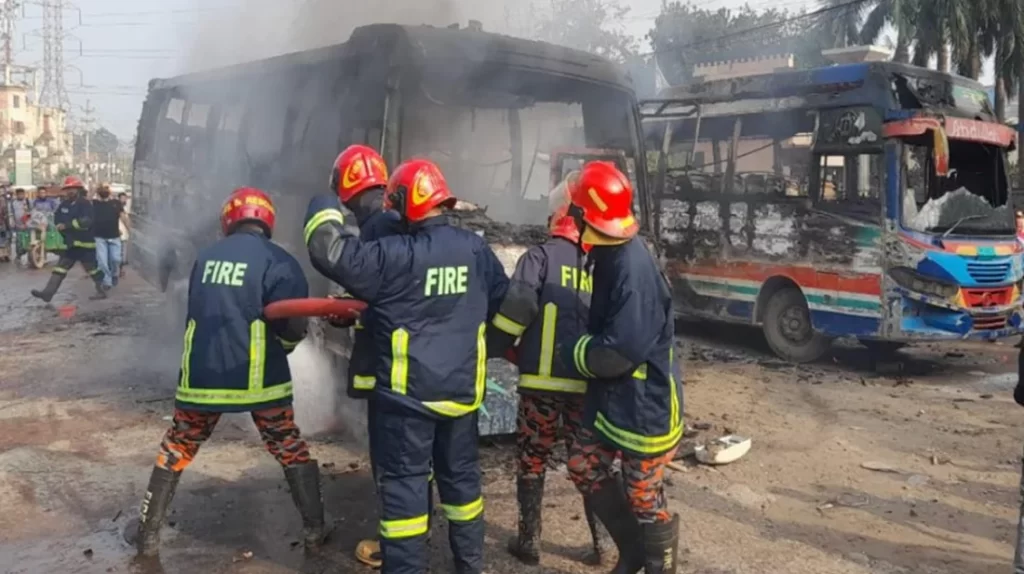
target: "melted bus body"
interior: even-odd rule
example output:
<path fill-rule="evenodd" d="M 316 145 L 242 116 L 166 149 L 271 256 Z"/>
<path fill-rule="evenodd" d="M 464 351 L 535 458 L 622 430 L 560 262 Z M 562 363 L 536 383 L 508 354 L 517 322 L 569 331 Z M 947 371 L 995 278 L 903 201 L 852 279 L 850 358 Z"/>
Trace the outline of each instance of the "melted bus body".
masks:
<path fill-rule="evenodd" d="M 640 103 L 648 149 L 656 149 L 655 218 L 661 248 L 666 256 L 680 310 L 710 319 L 761 325 L 775 353 L 797 363 L 821 357 L 835 337 L 856 337 L 869 345 L 892 346 L 923 340 L 995 339 L 1021 334 L 1022 251 L 1015 235 L 1005 154 L 1015 146 L 1015 132 L 996 121 L 982 85 L 966 79 L 895 63 L 862 63 L 699 83 L 665 91 L 658 99 Z"/>
<path fill-rule="evenodd" d="M 487 238 L 510 274 L 520 253 L 546 237 L 547 195 L 571 160 L 611 153 L 633 177 L 643 198 L 644 178 L 635 178 L 642 153 L 636 103 L 628 76 L 611 62 L 588 54 L 546 44 L 470 30 L 379 24 L 356 29 L 344 44 L 151 83 L 139 126 L 135 161 L 133 258 L 152 282 L 180 281 L 188 272 L 196 250 L 218 238 L 218 206 L 233 188 L 244 185 L 262 188 L 273 196 L 278 214 L 274 240 L 296 255 L 304 266 L 314 295 L 323 295 L 333 288 L 310 267 L 300 232 L 307 200 L 328 190 L 329 170 L 336 155 L 349 144 L 363 143 L 380 150 L 391 169 L 409 157 L 426 157 L 438 163 L 460 201 L 455 218 Z M 482 434 L 512 433 L 515 422 L 514 367 L 492 360 L 488 394 L 481 423 Z M 349 348 L 347 335 L 329 329 L 326 343 L 343 364 Z M 160 277 L 162 267 L 175 269 L 170 277 Z"/>

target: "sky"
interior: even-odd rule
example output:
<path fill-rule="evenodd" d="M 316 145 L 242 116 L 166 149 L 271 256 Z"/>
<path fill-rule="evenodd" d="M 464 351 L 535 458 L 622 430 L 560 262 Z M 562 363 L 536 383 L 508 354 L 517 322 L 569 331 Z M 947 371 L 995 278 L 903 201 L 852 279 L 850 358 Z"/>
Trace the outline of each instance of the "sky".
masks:
<path fill-rule="evenodd" d="M 86 106 L 92 107 L 95 124 L 108 128 L 124 141 L 133 137 L 149 80 L 215 66 L 343 41 L 354 26 L 368 23 L 389 21 L 443 25 L 475 18 L 482 21 L 485 29 L 496 30 L 513 27 L 523 13 L 531 10 L 523 0 L 379 0 L 375 3 L 364 0 L 78 0 L 64 12 L 65 40 L 64 44 L 65 82 L 75 118 L 84 118 Z M 41 7 L 29 4 L 16 24 L 15 63 L 22 65 L 39 65 L 42 59 Z M 642 50 L 650 47 L 644 38 L 658 13 L 663 0 L 627 0 L 623 2 L 631 8 L 624 24 L 627 31 L 641 39 Z M 746 3 L 757 9 L 772 7 L 791 10 L 819 8 L 819 0 L 690 0 L 706 9 L 735 8 Z M 533 0 L 541 6 L 546 0 Z"/>

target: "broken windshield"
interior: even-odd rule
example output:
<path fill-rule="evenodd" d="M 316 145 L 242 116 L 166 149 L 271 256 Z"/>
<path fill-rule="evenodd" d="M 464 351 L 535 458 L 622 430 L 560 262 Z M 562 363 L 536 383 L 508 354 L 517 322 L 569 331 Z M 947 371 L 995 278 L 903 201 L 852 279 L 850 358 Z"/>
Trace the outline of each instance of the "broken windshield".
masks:
<path fill-rule="evenodd" d="M 949 140 L 949 173 L 947 177 L 936 176 L 930 136 L 921 136 L 904 140 L 902 164 L 903 190 L 901 221 L 904 227 L 915 231 L 959 235 L 1014 235 L 1015 223 L 1009 200 L 1008 182 L 1005 170 L 1003 150 L 999 147 L 961 140 Z"/>
<path fill-rule="evenodd" d="M 529 81 L 503 83 L 514 87 L 500 89 L 494 85 L 454 94 L 441 89 L 421 90 L 405 100 L 401 136 L 401 157 L 425 157 L 438 163 L 456 195 L 462 200 L 487 209 L 487 217 L 503 223 L 544 225 L 548 215 L 547 196 L 552 186 L 551 157 L 560 151 L 593 148 L 621 150 L 633 161 L 636 144 L 633 110 L 629 93 L 566 80 L 553 81 L 549 76 L 541 89 L 532 89 Z"/>

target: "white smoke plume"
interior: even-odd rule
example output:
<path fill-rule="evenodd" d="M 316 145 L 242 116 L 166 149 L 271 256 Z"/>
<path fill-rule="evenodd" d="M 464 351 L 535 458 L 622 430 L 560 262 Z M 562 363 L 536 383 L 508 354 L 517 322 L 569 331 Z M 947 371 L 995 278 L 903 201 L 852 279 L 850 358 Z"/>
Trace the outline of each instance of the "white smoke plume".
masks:
<path fill-rule="evenodd" d="M 210 12 L 199 27 L 193 29 L 183 41 L 187 48 L 183 71 L 191 71 L 265 58 L 287 53 L 343 43 L 358 26 L 379 23 L 444 26 L 457 23 L 465 27 L 470 19 L 480 21 L 487 31 L 518 35 L 530 26 L 523 24 L 531 8 L 513 0 L 408 0 L 372 2 L 349 0 L 246 0 L 244 9 Z M 201 0 L 196 0 L 197 8 L 207 4 Z"/>

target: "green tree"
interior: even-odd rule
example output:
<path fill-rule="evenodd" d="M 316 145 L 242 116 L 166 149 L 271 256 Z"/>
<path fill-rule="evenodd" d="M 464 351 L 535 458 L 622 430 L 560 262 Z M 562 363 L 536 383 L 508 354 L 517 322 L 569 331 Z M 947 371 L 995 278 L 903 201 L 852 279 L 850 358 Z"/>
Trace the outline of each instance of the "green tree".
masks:
<path fill-rule="evenodd" d="M 982 53 L 993 56 L 995 79 L 995 112 L 1000 120 L 1006 119 L 1006 106 L 1010 93 L 1018 89 L 1022 78 L 1021 74 L 1024 69 L 1024 9 L 1019 0 L 985 0 L 987 6 L 981 24 L 980 44 Z"/>
<path fill-rule="evenodd" d="M 725 59 L 749 57 L 773 51 L 793 53 L 799 66 L 810 66 L 822 63 L 820 52 L 822 47 L 832 47 L 834 41 L 829 35 L 827 44 L 822 42 L 826 35 L 817 31 L 808 35 L 806 22 L 793 18 L 798 15 L 785 10 L 771 9 L 758 11 L 747 5 L 737 10 L 726 9 L 710 10 L 688 3 L 676 1 L 664 5 L 648 37 L 658 58 L 658 65 L 670 84 L 677 85 L 691 81 L 695 63 L 714 57 Z"/>
<path fill-rule="evenodd" d="M 630 8 L 621 5 L 618 0 L 550 0 L 550 14 L 536 22 L 531 34 L 535 39 L 586 51 L 623 63 L 635 56 L 637 49 L 637 40 L 625 32 L 623 24 Z"/>
<path fill-rule="evenodd" d="M 867 13 L 861 26 L 859 40 L 861 44 L 874 44 L 878 42 L 887 25 L 891 25 L 897 32 L 893 60 L 902 63 L 909 63 L 911 58 L 911 48 L 916 32 L 916 15 L 917 5 L 916 0 L 878 0 L 868 7 Z"/>

